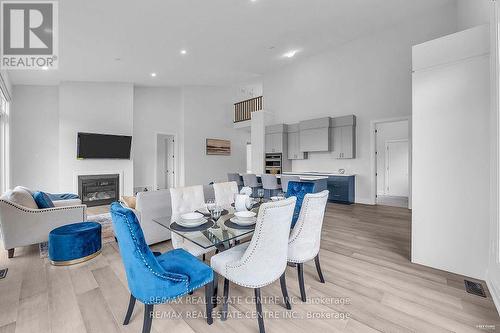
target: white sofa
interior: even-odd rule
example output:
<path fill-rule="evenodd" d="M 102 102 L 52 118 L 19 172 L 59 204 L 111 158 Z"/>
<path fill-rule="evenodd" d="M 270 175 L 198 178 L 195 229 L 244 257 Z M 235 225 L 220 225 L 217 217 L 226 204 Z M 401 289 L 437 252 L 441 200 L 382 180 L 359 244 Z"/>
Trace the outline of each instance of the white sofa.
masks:
<path fill-rule="evenodd" d="M 26 207 L 9 200 L 9 192 L 0 197 L 0 229 L 4 247 L 8 252 L 9 259 L 13 257 L 15 248 L 39 243 L 48 241 L 48 235 L 51 230 L 62 225 L 79 222 L 86 221 L 86 205 L 82 205 L 80 200 L 76 199 L 54 201 L 54 208 L 40 209 L 32 207 Z"/>
<path fill-rule="evenodd" d="M 135 213 L 139 221 L 148 245 L 159 243 L 171 239 L 171 232 L 164 227 L 153 221 L 154 218 L 168 216 L 172 216 L 171 195 L 169 189 L 161 189 L 163 190 L 141 192 L 137 193 L 136 198 L 135 208 L 131 208 Z M 214 190 L 212 185 L 204 185 L 203 188 L 205 199 L 214 199 Z"/>
<path fill-rule="evenodd" d="M 136 197 L 136 205 L 134 211 L 139 221 L 147 243 L 149 245 L 168 240 L 171 238 L 170 231 L 152 220 L 154 218 L 171 215 L 171 198 L 169 190 L 159 190 L 155 191 L 139 192 Z"/>

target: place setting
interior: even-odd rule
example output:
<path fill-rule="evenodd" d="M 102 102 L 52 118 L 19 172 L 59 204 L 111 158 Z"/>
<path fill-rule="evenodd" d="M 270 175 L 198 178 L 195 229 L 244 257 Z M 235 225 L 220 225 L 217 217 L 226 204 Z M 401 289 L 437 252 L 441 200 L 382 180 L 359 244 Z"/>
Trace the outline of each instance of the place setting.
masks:
<path fill-rule="evenodd" d="M 230 218 L 230 219 L 225 221 L 224 224 L 226 227 L 234 229 L 253 229 L 255 226 L 257 220 L 256 213 L 252 211 L 240 211 L 234 213 L 234 217 Z"/>
<path fill-rule="evenodd" d="M 178 219 L 170 225 L 171 229 L 177 231 L 182 232 L 203 231 L 213 226 L 214 222 L 205 217 L 202 213 L 196 212 L 191 212 L 180 215 L 180 218 Z"/>

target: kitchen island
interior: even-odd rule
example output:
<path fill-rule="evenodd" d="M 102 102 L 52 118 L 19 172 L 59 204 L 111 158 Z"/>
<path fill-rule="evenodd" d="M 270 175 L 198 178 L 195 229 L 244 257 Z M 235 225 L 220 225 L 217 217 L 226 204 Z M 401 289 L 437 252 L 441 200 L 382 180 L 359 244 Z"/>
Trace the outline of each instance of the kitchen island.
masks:
<path fill-rule="evenodd" d="M 329 192 L 329 196 L 328 200 L 331 202 L 346 204 L 353 204 L 355 201 L 355 174 L 345 174 L 324 172 L 285 172 L 282 174 L 289 175 L 296 175 L 302 178 L 309 177 L 326 177 L 326 185 Z"/>
<path fill-rule="evenodd" d="M 303 182 L 311 182 L 315 184 L 314 188 L 314 192 L 316 193 L 328 189 L 328 176 L 320 175 L 305 175 L 307 174 L 302 175 L 296 174 L 300 177 L 300 181 Z M 281 176 L 282 175 L 278 174 L 276 176 L 278 180 L 278 183 L 281 184 Z M 261 175 L 257 174 L 258 181 L 261 183 Z M 240 174 L 241 177 L 244 174 Z"/>

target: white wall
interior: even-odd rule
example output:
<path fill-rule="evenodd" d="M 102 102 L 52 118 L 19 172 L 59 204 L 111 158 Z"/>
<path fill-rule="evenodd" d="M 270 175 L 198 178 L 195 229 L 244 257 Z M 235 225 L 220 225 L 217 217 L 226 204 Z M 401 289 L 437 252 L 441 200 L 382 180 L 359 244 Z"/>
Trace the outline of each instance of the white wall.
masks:
<path fill-rule="evenodd" d="M 491 57 L 490 61 L 491 85 L 491 100 L 490 123 L 490 222 L 490 227 L 489 231 L 490 239 L 489 259 L 486 279 L 488 287 L 498 311 L 500 308 L 500 232 L 499 209 L 499 190 L 500 186 L 499 181 L 499 115 L 500 79 L 499 40 L 499 33 L 497 28 L 500 20 L 500 6 L 497 1 L 492 4 L 490 22 L 495 22 L 490 25 Z"/>
<path fill-rule="evenodd" d="M 489 27 L 483 26 L 422 44 L 414 47 L 413 102 L 413 168 L 412 261 L 417 263 L 452 272 L 481 279 L 485 278 L 488 259 L 490 172 L 490 122 Z"/>
<path fill-rule="evenodd" d="M 58 86 L 13 86 L 13 101 L 11 109 L 10 126 L 11 140 L 10 153 L 11 187 L 22 185 L 34 189 L 52 192 L 58 191 L 59 167 L 58 157 L 59 145 L 59 137 Z"/>
<path fill-rule="evenodd" d="M 75 192 L 77 188 L 76 175 L 80 174 L 117 172 L 123 174 L 121 182 L 121 193 L 130 196 L 133 192 L 133 160 L 97 159 L 77 160 L 77 132 L 84 132 L 123 135 L 133 135 L 133 84 L 107 83 L 61 83 L 59 91 L 59 191 Z"/>
<path fill-rule="evenodd" d="M 184 161 L 185 171 L 184 180 L 186 185 L 207 184 L 212 181 L 227 181 L 227 172 L 246 172 L 246 144 L 249 139 L 249 133 L 242 129 L 233 129 L 233 106 L 231 102 L 234 98 L 233 88 L 209 87 L 185 87 L 183 91 L 183 106 L 184 152 Z M 206 138 L 231 140 L 231 156 L 206 155 Z"/>
<path fill-rule="evenodd" d="M 166 88 L 134 87 L 134 94 L 133 140 L 134 154 L 134 187 L 143 187 L 153 188 L 154 184 L 155 165 L 156 157 L 156 137 L 158 133 L 176 135 L 178 147 L 182 148 L 181 132 L 182 102 L 182 93 L 181 88 Z M 178 163 L 177 168 L 183 167 Z"/>
<path fill-rule="evenodd" d="M 302 120 L 325 116 L 338 116 L 352 114 L 357 115 L 357 158 L 350 160 L 335 160 L 330 153 L 311 153 L 308 160 L 294 161 L 292 165 L 293 171 L 335 171 L 342 167 L 348 172 L 357 174 L 356 181 L 356 202 L 373 203 L 371 181 L 372 181 L 370 148 L 371 140 L 370 121 L 411 115 L 411 46 L 456 31 L 456 6 L 450 5 L 411 19 L 403 24 L 349 43 L 325 53 L 305 59 L 294 59 L 292 64 L 279 71 L 265 75 L 263 81 L 265 110 L 275 114 L 276 123 L 294 123 Z"/>
<path fill-rule="evenodd" d="M 458 31 L 463 30 L 471 28 L 479 25 L 488 24 L 490 19 L 491 0 L 458 0 L 457 5 Z"/>
<path fill-rule="evenodd" d="M 386 142 L 392 140 L 408 140 L 408 121 L 398 121 L 396 122 L 391 122 L 379 123 L 376 125 L 377 133 L 377 148 L 376 146 L 377 154 L 376 158 L 377 160 L 377 194 L 381 195 L 385 194 L 385 190 L 386 158 Z"/>

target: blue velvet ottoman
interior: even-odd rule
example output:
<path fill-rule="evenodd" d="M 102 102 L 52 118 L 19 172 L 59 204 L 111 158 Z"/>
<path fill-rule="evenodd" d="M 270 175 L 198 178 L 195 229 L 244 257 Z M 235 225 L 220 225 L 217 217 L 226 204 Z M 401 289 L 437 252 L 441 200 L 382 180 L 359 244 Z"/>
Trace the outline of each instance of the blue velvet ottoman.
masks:
<path fill-rule="evenodd" d="M 77 264 L 92 259 L 101 253 L 101 224 L 94 222 L 81 222 L 72 224 L 65 225 L 52 230 L 49 234 L 48 246 L 49 250 L 49 256 L 50 262 L 54 265 L 61 266 Z"/>

